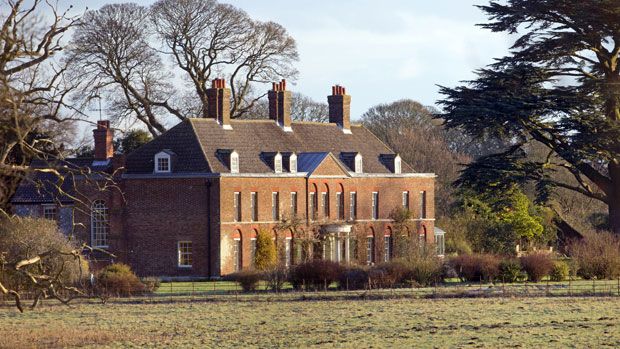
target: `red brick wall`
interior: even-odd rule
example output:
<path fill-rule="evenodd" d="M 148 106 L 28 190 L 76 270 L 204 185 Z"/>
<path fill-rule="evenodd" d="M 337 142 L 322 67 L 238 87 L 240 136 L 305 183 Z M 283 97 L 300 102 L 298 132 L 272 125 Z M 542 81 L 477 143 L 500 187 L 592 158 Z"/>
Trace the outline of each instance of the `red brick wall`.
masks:
<path fill-rule="evenodd" d="M 125 184 L 125 197 L 124 228 L 128 242 L 127 259 L 139 275 L 178 276 L 209 276 L 209 233 L 215 233 L 209 231 L 208 216 L 209 189 L 205 179 L 126 179 Z M 178 268 L 177 241 L 191 241 L 193 252 L 192 268 Z"/>

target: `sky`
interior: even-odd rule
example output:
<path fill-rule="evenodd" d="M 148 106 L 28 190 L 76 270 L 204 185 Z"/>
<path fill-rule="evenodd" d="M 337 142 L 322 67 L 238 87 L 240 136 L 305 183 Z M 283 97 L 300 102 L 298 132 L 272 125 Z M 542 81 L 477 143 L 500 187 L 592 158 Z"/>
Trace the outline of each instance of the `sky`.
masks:
<path fill-rule="evenodd" d="M 493 62 L 493 58 L 500 57 L 507 54 L 512 39 L 502 33 L 493 33 L 475 25 L 486 21 L 484 14 L 473 5 L 488 3 L 482 0 L 341 0 L 337 1 L 325 0 L 221 0 L 244 10 L 254 19 L 277 22 L 285 27 L 297 42 L 300 59 L 296 66 L 300 72 L 299 79 L 289 89 L 305 94 L 316 100 L 325 102 L 333 84 L 339 84 L 347 88 L 347 92 L 352 96 L 351 113 L 353 119 L 357 119 L 372 106 L 405 98 L 416 100 L 425 105 L 435 105 L 440 96 L 437 85 L 455 87 L 461 81 L 475 78 L 473 71 Z M 107 3 L 124 1 L 89 0 L 73 5 L 77 11 L 84 8 L 95 9 Z M 133 0 L 142 5 L 150 5 L 153 1 Z"/>

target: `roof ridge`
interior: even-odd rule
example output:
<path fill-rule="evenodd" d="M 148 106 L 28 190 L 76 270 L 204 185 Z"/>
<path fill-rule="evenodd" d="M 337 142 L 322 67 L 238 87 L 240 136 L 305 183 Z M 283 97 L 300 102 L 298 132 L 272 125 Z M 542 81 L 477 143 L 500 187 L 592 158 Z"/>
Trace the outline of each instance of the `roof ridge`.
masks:
<path fill-rule="evenodd" d="M 360 124 L 361 128 L 362 128 L 367 131 L 387 149 L 393 153 L 398 154 L 382 140 L 365 126 L 364 124 Z M 417 171 L 401 157 L 401 162 L 408 166 L 414 173 L 417 173 Z"/>

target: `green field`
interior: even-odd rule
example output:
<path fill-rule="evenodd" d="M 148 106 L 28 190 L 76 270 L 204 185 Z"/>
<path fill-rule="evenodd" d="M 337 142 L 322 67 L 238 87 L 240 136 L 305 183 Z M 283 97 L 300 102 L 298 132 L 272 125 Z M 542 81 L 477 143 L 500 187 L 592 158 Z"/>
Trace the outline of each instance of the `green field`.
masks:
<path fill-rule="evenodd" d="M 343 347 L 349 348 L 384 347 L 504 347 L 620 347 L 620 300 L 616 298 L 486 298 L 464 299 L 402 299 L 378 300 L 294 301 L 261 296 L 235 298 L 228 296 L 228 300 L 183 302 L 178 300 L 161 299 L 157 301 L 129 301 L 104 304 L 82 303 L 67 307 L 47 302 L 42 308 L 22 314 L 9 307 L 0 308 L 0 347 L 12 348 L 85 346 L 108 347 L 156 346 L 197 348 L 202 347 Z"/>

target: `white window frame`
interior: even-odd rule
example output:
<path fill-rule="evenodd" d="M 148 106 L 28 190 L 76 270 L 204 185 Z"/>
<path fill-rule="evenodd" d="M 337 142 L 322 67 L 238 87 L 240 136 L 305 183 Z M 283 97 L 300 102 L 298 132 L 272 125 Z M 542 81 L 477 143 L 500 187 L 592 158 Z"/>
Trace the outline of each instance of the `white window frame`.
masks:
<path fill-rule="evenodd" d="M 321 199 L 322 213 L 324 218 L 329 218 L 329 208 L 330 210 L 329 203 L 329 193 L 327 192 L 321 192 Z"/>
<path fill-rule="evenodd" d="M 371 216 L 373 220 L 377 220 L 379 217 L 379 205 L 378 207 L 379 201 L 379 193 L 377 192 L 372 192 L 371 207 Z"/>
<path fill-rule="evenodd" d="M 251 192 L 251 221 L 258 221 L 258 193 L 256 192 Z"/>
<path fill-rule="evenodd" d="M 272 192 L 272 220 L 275 221 L 279 221 L 280 217 L 279 206 L 279 192 Z"/>
<path fill-rule="evenodd" d="M 316 220 L 317 205 L 316 204 L 316 193 L 314 192 L 310 192 L 308 198 L 309 220 Z"/>
<path fill-rule="evenodd" d="M 255 263 L 256 247 L 256 237 L 254 237 L 250 239 L 250 254 L 251 260 L 250 262 L 253 267 Z"/>
<path fill-rule="evenodd" d="M 180 268 L 192 268 L 193 260 L 193 250 L 192 241 L 188 240 L 177 241 L 177 266 Z M 189 257 L 189 264 L 183 264 L 184 258 L 182 257 Z M 187 249 L 187 247 L 189 247 L 189 251 L 186 250 L 182 250 L 182 245 L 185 244 Z"/>
<path fill-rule="evenodd" d="M 46 205 L 43 205 L 43 218 L 51 220 L 57 220 L 57 215 L 58 213 L 56 205 L 50 204 Z M 54 212 L 51 214 L 49 214 L 48 210 L 52 210 Z M 51 216 L 51 218 L 49 217 L 47 216 Z"/>
<path fill-rule="evenodd" d="M 297 215 L 298 205 L 298 201 L 297 203 L 298 197 L 297 192 L 291 192 L 291 198 L 290 196 L 291 202 L 291 208 L 290 206 L 291 211 L 290 213 L 292 217 Z"/>
<path fill-rule="evenodd" d="M 335 200 L 336 204 L 336 220 L 343 220 L 345 219 L 344 206 L 343 193 L 341 192 L 336 192 L 336 196 Z"/>
<path fill-rule="evenodd" d="M 97 200 L 92 203 L 91 208 L 91 241 L 92 247 L 103 248 L 108 248 L 109 223 L 109 210 L 104 200 Z"/>
<path fill-rule="evenodd" d="M 402 172 L 402 160 L 400 156 L 398 154 L 394 159 L 394 173 L 397 174 L 401 174 Z"/>
<path fill-rule="evenodd" d="M 359 174 L 363 173 L 363 160 L 362 155 L 358 153 L 355 157 L 354 160 L 355 166 L 355 170 L 354 168 L 355 173 Z"/>
<path fill-rule="evenodd" d="M 237 272 L 242 270 L 242 246 L 241 239 L 239 238 L 234 238 L 233 241 L 233 269 L 236 273 Z"/>
<path fill-rule="evenodd" d="M 350 213 L 350 220 L 354 221 L 357 217 L 357 193 L 355 192 L 350 192 Z"/>
<path fill-rule="evenodd" d="M 409 204 L 410 198 L 409 191 L 403 191 L 402 194 L 402 207 L 407 210 L 409 210 Z"/>
<path fill-rule="evenodd" d="M 292 260 L 292 238 L 290 237 L 286 237 L 284 242 L 285 246 L 284 245 L 285 261 L 285 267 L 288 268 L 291 266 Z"/>
<path fill-rule="evenodd" d="M 230 172 L 233 173 L 239 173 L 239 155 L 236 151 L 232 151 L 230 155 Z"/>
<path fill-rule="evenodd" d="M 297 173 L 297 155 L 294 153 L 290 155 L 289 160 L 289 172 L 292 173 Z"/>
<path fill-rule="evenodd" d="M 234 192 L 233 197 L 233 209 L 234 207 L 233 220 L 236 222 L 241 222 L 242 220 L 241 193 L 242 192 Z"/>
<path fill-rule="evenodd" d="M 436 234 L 435 237 L 435 242 L 437 250 L 437 255 L 440 256 L 444 256 L 445 254 L 445 235 L 443 234 Z"/>
<path fill-rule="evenodd" d="M 392 242 L 391 235 L 385 235 L 384 238 L 384 262 L 389 262 L 392 256 L 391 257 L 392 251 Z"/>
<path fill-rule="evenodd" d="M 160 152 L 155 155 L 154 160 L 154 172 L 157 173 L 170 173 L 172 169 L 171 157 L 169 153 L 164 152 Z M 161 168 L 160 165 L 160 159 L 163 163 L 164 159 L 167 164 L 167 168 Z"/>
<path fill-rule="evenodd" d="M 283 171 L 282 159 L 282 155 L 279 153 L 277 153 L 274 157 L 274 172 L 277 173 L 282 173 Z"/>
<path fill-rule="evenodd" d="M 425 219 L 427 215 L 427 211 L 426 202 L 427 200 L 426 195 L 426 191 L 420 191 L 419 196 L 419 201 L 420 199 L 419 206 L 419 214 L 421 219 Z"/>
<path fill-rule="evenodd" d="M 366 242 L 367 260 L 367 264 L 370 265 L 374 262 L 374 236 L 367 236 Z"/>

